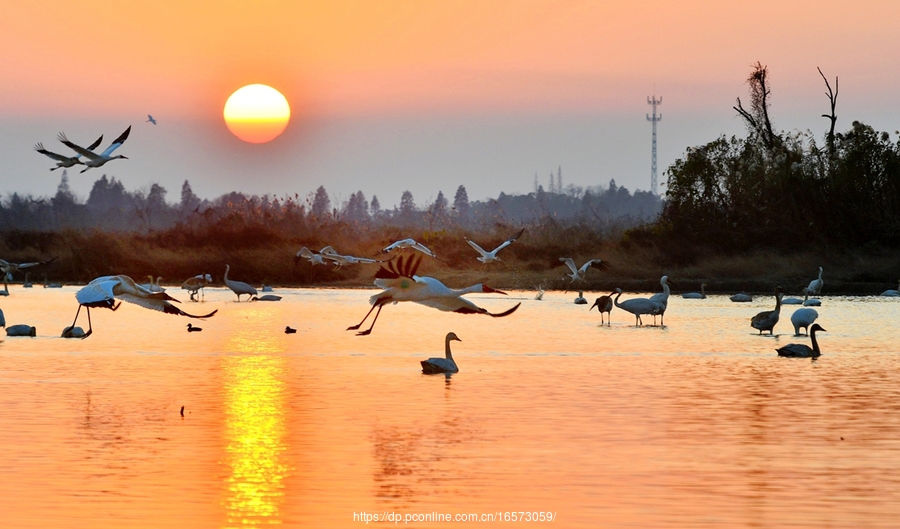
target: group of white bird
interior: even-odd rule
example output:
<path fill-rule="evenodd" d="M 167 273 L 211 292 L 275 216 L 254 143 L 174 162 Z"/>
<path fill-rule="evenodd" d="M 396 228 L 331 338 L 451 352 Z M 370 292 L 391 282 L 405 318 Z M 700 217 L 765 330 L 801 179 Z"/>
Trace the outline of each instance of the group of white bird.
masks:
<path fill-rule="evenodd" d="M 112 152 L 121 147 L 130 134 L 131 125 L 101 153 L 93 152 L 102 142 L 102 135 L 86 148 L 78 145 L 68 139 L 64 133 L 59 133 L 57 139 L 76 153 L 73 157 L 46 150 L 40 142 L 33 147 L 38 152 L 56 161 L 56 167 L 50 168 L 51 171 L 61 168 L 68 168 L 77 165 L 83 165 L 87 166 L 80 172 L 83 173 L 92 168 L 100 167 L 113 159 L 127 159 L 126 155 L 117 155 L 113 156 Z M 82 155 L 87 161 L 81 160 Z"/>

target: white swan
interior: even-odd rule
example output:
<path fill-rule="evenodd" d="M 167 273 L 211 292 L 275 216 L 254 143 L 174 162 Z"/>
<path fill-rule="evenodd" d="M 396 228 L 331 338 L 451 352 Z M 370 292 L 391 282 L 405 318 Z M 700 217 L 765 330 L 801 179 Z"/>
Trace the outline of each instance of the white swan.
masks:
<path fill-rule="evenodd" d="M 464 238 L 468 244 L 481 255 L 476 259 L 485 265 L 496 260 L 500 260 L 497 254 L 498 252 L 511 244 L 521 236 L 525 230 L 524 228 L 516 234 L 512 236 L 498 246 L 493 250 L 489 252 L 485 250 L 475 242 L 468 239 Z"/>
<path fill-rule="evenodd" d="M 583 291 L 578 291 L 578 296 L 575 298 L 574 303 L 577 304 L 587 304 L 587 300 L 583 296 Z"/>
<path fill-rule="evenodd" d="M 815 309 L 807 308 L 799 308 L 791 316 L 791 322 L 795 330 L 795 336 L 800 336 L 800 328 L 804 328 L 808 331 L 809 326 L 813 324 L 818 317 L 818 313 Z"/>
<path fill-rule="evenodd" d="M 6 332 L 8 336 L 23 336 L 36 337 L 36 327 L 24 324 L 11 325 L 13 326 L 6 327 Z"/>
<path fill-rule="evenodd" d="M 127 138 L 131 129 L 130 125 L 103 153 L 97 154 L 90 150 L 79 146 L 73 143 L 66 138 L 65 134 L 60 133 L 57 138 L 64 144 L 86 158 L 88 160 L 83 164 L 87 167 L 80 172 L 82 173 L 92 168 L 99 167 L 112 160 L 117 159 L 127 159 L 127 157 L 120 155 L 112 156 L 113 152 L 122 145 Z"/>
<path fill-rule="evenodd" d="M 389 253 L 396 249 L 410 248 L 423 253 L 431 257 L 436 257 L 436 255 L 427 247 L 411 238 L 401 240 L 397 241 L 384 248 L 382 251 L 385 253 Z"/>
<path fill-rule="evenodd" d="M 452 356 L 450 345 L 450 341 L 461 341 L 454 332 L 449 332 L 445 338 L 445 358 L 434 357 L 420 362 L 422 367 L 423 373 L 427 374 L 450 373 L 457 373 L 459 369 Z"/>
<path fill-rule="evenodd" d="M 245 294 L 249 297 L 258 295 L 258 293 L 256 289 L 250 285 L 244 282 L 231 280 L 227 277 L 230 270 L 230 265 L 226 264 L 226 271 L 224 277 L 225 284 L 237 295 L 238 301 L 240 301 L 240 295 Z"/>
<path fill-rule="evenodd" d="M 519 308 L 521 302 L 501 313 L 492 313 L 463 298 L 463 295 L 476 292 L 506 294 L 482 284 L 477 284 L 461 289 L 450 289 L 435 278 L 414 275 L 421 261 L 421 257 L 409 256 L 405 261 L 402 255 L 396 263 L 390 262 L 380 268 L 375 276 L 375 285 L 385 290 L 369 298 L 372 306 L 359 324 L 350 327 L 346 330 L 358 330 L 374 309 L 378 309 L 369 329 L 357 333 L 357 335 L 366 335 L 370 334 L 383 307 L 388 304 L 404 301 L 410 301 L 443 311 L 465 314 L 482 314 L 494 317 L 502 317 L 510 315 Z"/>
<path fill-rule="evenodd" d="M 705 291 L 706 283 L 701 283 L 701 292 L 691 292 L 682 294 L 682 298 L 687 299 L 705 299 L 706 297 Z"/>
<path fill-rule="evenodd" d="M 778 356 L 800 358 L 817 358 L 821 353 L 816 338 L 816 331 L 828 332 L 817 323 L 810 326 L 809 334 L 812 344 L 812 348 L 804 344 L 790 344 L 776 349 Z"/>
<path fill-rule="evenodd" d="M 818 278 L 810 282 L 806 290 L 812 295 L 820 295 L 822 289 L 824 284 L 822 277 L 823 273 L 823 268 L 819 266 Z"/>
<path fill-rule="evenodd" d="M 880 294 L 881 296 L 892 297 L 900 297 L 900 287 L 899 285 L 897 290 L 891 289 L 886 290 Z"/>
<path fill-rule="evenodd" d="M 804 289 L 805 296 L 803 302 L 803 306 L 821 306 L 821 299 L 809 299 L 809 293 L 808 289 Z"/>
<path fill-rule="evenodd" d="M 748 294 L 744 292 L 741 292 L 730 297 L 729 299 L 733 302 L 752 302 L 752 297 Z"/>

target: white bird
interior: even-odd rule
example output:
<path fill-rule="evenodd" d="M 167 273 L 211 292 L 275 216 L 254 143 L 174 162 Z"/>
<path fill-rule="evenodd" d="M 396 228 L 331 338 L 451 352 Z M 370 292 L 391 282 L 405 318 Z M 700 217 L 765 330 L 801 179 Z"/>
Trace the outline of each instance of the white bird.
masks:
<path fill-rule="evenodd" d="M 805 296 L 803 302 L 802 301 L 803 306 L 821 306 L 821 299 L 809 299 L 809 293 L 808 289 L 804 289 Z"/>
<path fill-rule="evenodd" d="M 595 303 L 588 309 L 591 310 L 596 306 L 601 315 L 601 324 L 603 324 L 603 313 L 607 312 L 607 324 L 611 324 L 611 311 L 613 307 L 613 301 L 612 296 L 616 294 L 616 291 L 612 291 L 610 295 L 606 295 L 596 298 Z"/>
<path fill-rule="evenodd" d="M 801 358 L 817 358 L 821 353 L 816 338 L 816 331 L 828 332 L 817 323 L 810 326 L 809 334 L 812 344 L 812 348 L 804 344 L 789 344 L 780 348 L 776 349 L 778 356 Z"/>
<path fill-rule="evenodd" d="M 7 291 L 6 284 L 13 279 L 13 274 L 23 269 L 41 265 L 48 264 L 56 260 L 56 256 L 48 260 L 37 262 L 19 263 L 15 263 L 0 259 L 0 272 L 2 272 L 4 277 L 4 284 Z"/>
<path fill-rule="evenodd" d="M 705 299 L 706 297 L 705 291 L 706 283 L 701 283 L 701 292 L 691 292 L 682 294 L 683 299 Z"/>
<path fill-rule="evenodd" d="M 6 327 L 6 332 L 8 336 L 23 336 L 36 337 L 36 327 L 24 324 L 11 325 L 13 326 Z"/>
<path fill-rule="evenodd" d="M 655 315 L 660 313 L 664 310 L 661 303 L 648 298 L 634 298 L 626 300 L 620 303 L 619 299 L 622 293 L 622 288 L 616 288 L 617 295 L 613 302 L 615 306 L 633 314 L 636 318 L 636 326 L 642 325 L 641 315 L 646 314 L 650 314 Z"/>
<path fill-rule="evenodd" d="M 248 297 L 257 295 L 258 293 L 256 289 L 250 285 L 244 282 L 229 280 L 228 275 L 231 266 L 227 264 L 224 279 L 225 284 L 237 295 L 238 301 L 240 301 L 240 295 L 247 293 Z"/>
<path fill-rule="evenodd" d="M 782 299 L 782 305 L 802 305 L 805 300 L 795 297 L 788 297 Z M 806 293 L 806 287 L 801 291 Z"/>
<path fill-rule="evenodd" d="M 397 241 L 384 248 L 382 251 L 385 253 L 389 253 L 396 249 L 411 248 L 432 257 L 437 258 L 435 254 L 427 247 L 411 238 L 401 240 Z"/>
<path fill-rule="evenodd" d="M 881 296 L 892 297 L 900 297 L 900 287 L 899 285 L 897 290 L 891 289 L 886 290 L 880 294 Z"/>
<path fill-rule="evenodd" d="M 779 320 L 781 305 L 782 291 L 781 287 L 776 287 L 775 292 L 776 302 L 776 306 L 774 310 L 761 312 L 751 318 L 751 326 L 754 328 L 759 330 L 760 335 L 764 330 L 768 330 L 773 335 L 773 329 Z"/>
<path fill-rule="evenodd" d="M 145 121 L 151 123 L 154 125 L 158 124 L 157 123 L 155 119 L 150 115 L 148 113 L 148 119 Z"/>
<path fill-rule="evenodd" d="M 664 314 L 667 308 L 667 302 L 670 295 L 670 287 L 668 283 L 668 276 L 661 276 L 660 283 L 663 289 L 663 292 L 652 295 L 649 299 L 658 303 L 661 305 L 661 311 L 653 314 L 654 318 L 654 325 L 656 315 L 659 314 L 661 318 L 660 325 L 664 325 Z"/>
<path fill-rule="evenodd" d="M 752 302 L 752 297 L 744 292 L 741 292 L 730 297 L 729 299 L 733 302 Z"/>
<path fill-rule="evenodd" d="M 313 266 L 320 264 L 325 265 L 326 263 L 321 252 L 316 253 L 303 246 L 297 253 L 294 259 L 295 266 L 300 259 L 304 258 L 308 260 Z M 331 248 L 329 246 L 325 248 Z"/>
<path fill-rule="evenodd" d="M 261 289 L 262 292 L 272 292 L 274 291 L 272 286 L 267 285 L 263 285 Z"/>
<path fill-rule="evenodd" d="M 420 362 L 422 367 L 423 373 L 428 374 L 451 373 L 457 373 L 459 369 L 452 356 L 450 345 L 450 341 L 461 341 L 455 333 L 451 332 L 445 336 L 445 358 L 434 357 Z"/>
<path fill-rule="evenodd" d="M 468 244 L 481 255 L 476 259 L 486 265 L 491 262 L 500 260 L 497 254 L 498 252 L 511 244 L 521 236 L 525 230 L 524 228 L 516 234 L 509 238 L 498 246 L 493 251 L 488 252 L 475 242 L 466 238 L 465 239 Z"/>
<path fill-rule="evenodd" d="M 401 255 L 396 264 L 391 262 L 379 269 L 375 276 L 375 285 L 385 290 L 370 297 L 371 308 L 360 323 L 346 330 L 358 330 L 374 309 L 378 309 L 370 326 L 367 330 L 356 333 L 359 335 L 369 335 L 372 330 L 383 306 L 402 301 L 411 301 L 443 311 L 465 314 L 483 314 L 495 317 L 502 317 L 512 314 L 522 303 L 518 303 L 509 310 L 496 314 L 492 313 L 461 297 L 472 292 L 507 294 L 479 283 L 463 289 L 450 289 L 435 278 L 415 275 L 422 257 L 409 256 L 405 261 Z"/>
<path fill-rule="evenodd" d="M 357 257 L 349 255 L 343 255 L 335 253 L 322 253 L 320 257 L 332 261 L 335 265 L 333 270 L 337 270 L 345 265 L 356 264 L 371 264 L 383 262 L 375 259 Z"/>
<path fill-rule="evenodd" d="M 120 155 L 112 156 L 113 152 L 122 145 L 127 138 L 130 132 L 131 126 L 129 126 L 103 153 L 97 154 L 88 149 L 79 146 L 69 141 L 63 133 L 58 134 L 58 139 L 64 144 L 86 158 L 88 160 L 83 164 L 87 167 L 80 172 L 82 173 L 92 168 L 102 166 L 107 162 L 116 159 L 127 159 L 127 157 Z"/>
<path fill-rule="evenodd" d="M 579 291 L 579 295 L 575 298 L 574 303 L 577 304 L 587 304 L 587 300 L 583 296 L 583 291 Z"/>
<path fill-rule="evenodd" d="M 147 275 L 149 282 L 147 283 L 140 284 L 140 286 L 152 292 L 164 292 L 165 288 L 161 287 L 159 283 L 163 277 L 158 276 L 155 281 L 152 275 Z"/>
<path fill-rule="evenodd" d="M 800 335 L 800 328 L 804 328 L 808 331 L 809 326 L 813 324 L 818 317 L 818 313 L 815 309 L 807 308 L 799 308 L 791 316 L 791 322 L 795 330 L 795 336 Z"/>
<path fill-rule="evenodd" d="M 146 308 L 172 314 L 186 316 L 192 318 L 207 318 L 216 314 L 217 310 L 205 315 L 192 315 L 185 312 L 170 303 L 170 301 L 179 302 L 164 292 L 153 293 L 136 284 L 130 277 L 123 275 L 98 277 L 74 294 L 79 304 L 75 319 L 70 327 L 74 328 L 82 306 L 87 310 L 89 327 L 83 338 L 90 336 L 92 332 L 90 313 L 90 308 L 106 308 L 114 311 L 119 308 L 120 303 L 116 303 L 116 299 L 139 305 Z"/>
<path fill-rule="evenodd" d="M 204 288 L 213 282 L 210 274 L 200 274 L 184 281 L 181 288 L 189 291 L 191 301 L 196 301 L 196 295 L 199 291 L 201 295 L 201 300 L 204 296 Z"/>
<path fill-rule="evenodd" d="M 85 331 L 80 327 L 68 326 L 62 330 L 61 337 L 64 338 L 83 338 L 85 335 Z"/>
<path fill-rule="evenodd" d="M 80 153 L 74 156 L 70 157 L 49 151 L 43 147 L 42 143 L 39 143 L 34 146 L 34 150 L 56 161 L 57 163 L 56 167 L 51 168 L 50 172 L 60 168 L 67 168 L 72 167 L 75 165 L 83 165 L 83 163 L 80 159 L 81 155 Z M 89 145 L 87 149 L 91 151 L 97 147 L 102 141 L 103 136 L 101 135 L 96 141 Z"/>
<path fill-rule="evenodd" d="M 543 289 L 539 287 L 538 291 L 535 295 L 534 299 L 537 300 L 542 300 L 544 293 Z"/>
<path fill-rule="evenodd" d="M 558 259 L 567 265 L 571 272 L 568 276 L 572 278 L 570 285 L 576 280 L 585 280 L 585 276 L 586 272 L 592 265 L 597 267 L 600 271 L 606 271 L 608 268 L 608 263 L 603 261 L 600 259 L 592 259 L 583 264 L 581 268 L 577 268 L 572 258 L 562 257 Z"/>
<path fill-rule="evenodd" d="M 282 298 L 282 296 L 271 294 L 267 294 L 258 297 L 253 295 L 250 299 L 250 301 L 280 301 Z"/>
<path fill-rule="evenodd" d="M 809 294 L 814 295 L 820 295 L 822 289 L 824 284 L 822 277 L 823 273 L 823 268 L 819 266 L 818 278 L 810 282 L 807 288 Z"/>

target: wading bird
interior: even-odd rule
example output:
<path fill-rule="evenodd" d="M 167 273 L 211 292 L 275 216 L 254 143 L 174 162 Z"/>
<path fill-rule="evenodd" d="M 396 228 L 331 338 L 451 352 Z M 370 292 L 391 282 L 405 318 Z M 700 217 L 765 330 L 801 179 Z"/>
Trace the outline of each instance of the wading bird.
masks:
<path fill-rule="evenodd" d="M 750 326 L 758 330 L 760 335 L 764 331 L 769 331 L 771 336 L 773 333 L 773 329 L 779 320 L 781 307 L 782 289 L 780 286 L 775 288 L 776 306 L 774 310 L 761 312 L 751 318 Z"/>
<path fill-rule="evenodd" d="M 663 289 L 663 293 L 658 293 L 651 296 L 649 300 L 659 303 L 661 306 L 661 311 L 657 313 L 661 316 L 660 325 L 664 325 L 664 314 L 667 308 L 667 302 L 670 295 L 670 288 L 668 278 L 667 276 L 661 276 L 660 283 Z M 654 313 L 654 325 L 655 323 L 656 312 Z"/>
<path fill-rule="evenodd" d="M 122 145 L 127 138 L 130 132 L 131 126 L 129 126 L 103 153 L 97 154 L 88 149 L 78 146 L 67 139 L 64 133 L 58 134 L 58 139 L 64 144 L 86 158 L 88 160 L 83 164 L 87 167 L 79 172 L 83 173 L 91 168 L 100 167 L 109 161 L 116 159 L 127 159 L 127 157 L 120 155 L 112 156 L 113 152 Z"/>
<path fill-rule="evenodd" d="M 811 295 L 820 295 L 822 289 L 824 284 L 822 277 L 823 273 L 823 268 L 819 266 L 818 278 L 810 282 L 807 288 L 808 293 Z"/>
<path fill-rule="evenodd" d="M 701 292 L 691 292 L 682 294 L 683 299 L 705 299 L 706 297 L 705 291 L 706 283 L 701 283 Z"/>
<path fill-rule="evenodd" d="M 230 288 L 237 296 L 239 302 L 240 300 L 240 295 L 247 293 L 248 297 L 257 296 L 258 293 L 256 289 L 250 285 L 244 282 L 231 280 L 227 277 L 230 269 L 230 265 L 226 264 L 226 271 L 224 277 L 224 281 L 227 287 Z"/>
<path fill-rule="evenodd" d="M 397 241 L 384 248 L 382 251 L 385 253 L 389 253 L 396 249 L 410 248 L 423 253 L 431 257 L 437 258 L 435 254 L 427 247 L 411 238 L 401 240 Z"/>
<path fill-rule="evenodd" d="M 577 296 L 574 301 L 575 304 L 587 304 L 587 300 L 583 296 L 583 291 L 579 291 Z"/>
<path fill-rule="evenodd" d="M 485 265 L 491 262 L 500 260 L 497 254 L 498 252 L 511 244 L 524 233 L 525 229 L 524 228 L 516 234 L 509 238 L 498 246 L 493 251 L 488 252 L 476 243 L 466 238 L 465 239 L 468 244 L 481 255 L 476 259 Z"/>
<path fill-rule="evenodd" d="M 886 290 L 880 294 L 881 296 L 892 297 L 900 297 L 900 287 L 899 285 L 897 290 L 891 289 Z"/>
<path fill-rule="evenodd" d="M 51 168 L 50 172 L 60 168 L 67 168 L 72 167 L 75 165 L 83 165 L 80 159 L 81 155 L 80 153 L 74 156 L 70 157 L 49 151 L 43 148 L 42 143 L 39 143 L 34 146 L 34 150 L 56 161 L 57 163 L 56 167 Z M 87 150 L 93 151 L 102 141 L 103 136 L 102 135 L 94 142 L 88 146 Z"/>
<path fill-rule="evenodd" d="M 568 276 L 572 278 L 570 285 L 577 280 L 585 280 L 585 276 L 586 272 L 592 265 L 602 271 L 606 271 L 608 268 L 608 263 L 603 261 L 600 259 L 592 259 L 583 264 L 581 268 L 577 268 L 572 258 L 560 257 L 559 261 L 563 262 L 567 265 L 571 272 Z"/>
<path fill-rule="evenodd" d="M 56 260 L 56 256 L 48 260 L 37 262 L 19 263 L 15 263 L 0 259 L 0 272 L 2 272 L 4 277 L 4 286 L 6 291 L 8 292 L 8 281 L 13 280 L 13 274 L 23 269 L 30 268 L 36 266 L 48 264 Z"/>
<path fill-rule="evenodd" d="M 435 357 L 424 360 L 420 362 L 422 367 L 423 373 L 428 374 L 451 373 L 457 373 L 459 369 L 452 356 L 450 345 L 450 341 L 461 341 L 454 332 L 449 332 L 445 338 L 445 358 Z"/>
<path fill-rule="evenodd" d="M 800 328 L 804 328 L 808 331 L 809 326 L 814 323 L 818 316 L 816 309 L 806 308 L 799 308 L 791 316 L 791 322 L 795 330 L 795 336 L 800 336 Z"/>
<path fill-rule="evenodd" d="M 622 288 L 616 288 L 617 295 L 614 301 L 615 306 L 633 314 L 636 318 L 636 326 L 642 325 L 641 315 L 646 314 L 654 315 L 659 314 L 664 310 L 661 303 L 648 298 L 634 298 L 626 300 L 620 303 L 619 299 L 622 293 Z"/>
<path fill-rule="evenodd" d="M 202 300 L 204 296 L 204 288 L 213 282 L 210 274 L 201 274 L 185 280 L 181 287 L 181 288 L 189 291 L 191 301 L 197 301 L 196 296 L 199 290 Z"/>
<path fill-rule="evenodd" d="M 596 298 L 595 303 L 588 309 L 591 310 L 596 306 L 601 315 L 601 324 L 603 324 L 603 313 L 607 312 L 607 324 L 611 324 L 611 311 L 613 307 L 613 301 L 612 296 L 616 294 L 616 291 L 612 291 L 610 295 L 606 295 Z"/>
<path fill-rule="evenodd" d="M 74 328 L 82 306 L 86 308 L 89 327 L 83 338 L 90 336 L 92 332 L 90 313 L 90 308 L 106 308 L 114 311 L 118 309 L 121 303 L 116 303 L 116 299 L 139 305 L 145 308 L 193 318 L 207 318 L 216 314 L 217 310 L 205 315 L 193 315 L 185 312 L 170 303 L 170 301 L 179 302 L 164 292 L 153 293 L 139 286 L 130 277 L 123 275 L 98 277 L 74 294 L 79 303 L 78 310 L 70 328 Z"/>
<path fill-rule="evenodd" d="M 479 283 L 463 289 L 450 289 L 435 278 L 415 275 L 422 257 L 410 256 L 404 260 L 401 255 L 396 264 L 392 261 L 381 267 L 375 275 L 375 285 L 385 290 L 370 297 L 371 308 L 360 323 L 346 330 L 358 330 L 374 309 L 378 309 L 369 328 L 356 334 L 367 335 L 371 332 L 384 305 L 404 301 L 411 301 L 443 311 L 465 314 L 483 314 L 495 317 L 508 316 L 517 310 L 521 302 L 501 313 L 495 314 L 474 304 L 461 296 L 473 292 L 507 294 Z"/>
<path fill-rule="evenodd" d="M 800 358 L 817 358 L 821 353 L 816 338 L 816 331 L 828 332 L 817 323 L 810 326 L 809 334 L 812 344 L 812 348 L 804 344 L 790 344 L 776 349 L 778 356 Z"/>

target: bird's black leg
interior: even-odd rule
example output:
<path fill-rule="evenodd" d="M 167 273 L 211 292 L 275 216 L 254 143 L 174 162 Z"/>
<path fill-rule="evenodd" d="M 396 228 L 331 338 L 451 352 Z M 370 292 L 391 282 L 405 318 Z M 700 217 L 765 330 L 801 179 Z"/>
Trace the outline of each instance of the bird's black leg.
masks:
<path fill-rule="evenodd" d="M 372 330 L 373 329 L 381 310 L 384 305 L 385 304 L 379 304 L 378 306 L 378 310 L 370 326 L 367 330 L 357 333 L 357 336 L 362 336 L 370 334 Z"/>
<path fill-rule="evenodd" d="M 90 308 L 85 306 L 86 310 L 89 324 L 89 328 L 82 338 L 83 339 L 84 339 L 91 335 L 92 331 L 92 326 L 90 316 Z M 80 311 L 80 307 L 79 305 L 79 309 Z M 77 316 L 76 314 L 76 318 L 77 320 Z M 74 324 L 73 322 L 73 326 L 74 328 Z"/>
<path fill-rule="evenodd" d="M 371 313 L 376 307 L 376 305 L 373 305 L 360 323 L 354 326 L 349 327 L 345 330 L 357 330 L 361 326 Z"/>

